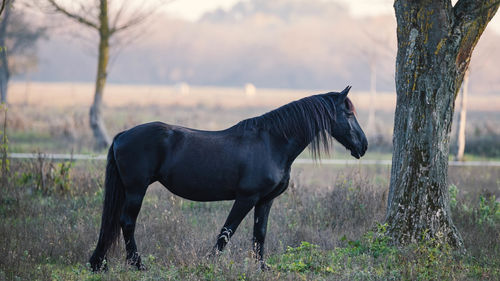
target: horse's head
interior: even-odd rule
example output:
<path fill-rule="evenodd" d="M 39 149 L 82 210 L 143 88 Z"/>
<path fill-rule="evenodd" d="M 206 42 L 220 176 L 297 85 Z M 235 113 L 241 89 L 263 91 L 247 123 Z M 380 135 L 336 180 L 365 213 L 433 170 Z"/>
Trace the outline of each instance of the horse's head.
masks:
<path fill-rule="evenodd" d="M 356 118 L 356 112 L 352 103 L 347 96 L 351 87 L 347 86 L 341 93 L 336 93 L 332 94 L 336 109 L 336 118 L 335 123 L 330 134 L 346 148 L 351 151 L 351 155 L 358 159 L 365 154 L 368 144 L 366 137 Z"/>

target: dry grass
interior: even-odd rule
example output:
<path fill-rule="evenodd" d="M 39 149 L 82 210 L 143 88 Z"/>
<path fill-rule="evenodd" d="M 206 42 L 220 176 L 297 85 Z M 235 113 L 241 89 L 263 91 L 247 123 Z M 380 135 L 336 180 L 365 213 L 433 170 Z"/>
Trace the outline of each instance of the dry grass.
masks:
<path fill-rule="evenodd" d="M 288 102 L 310 94 L 305 91 L 258 89 L 255 96 L 245 96 L 243 89 L 233 88 L 192 87 L 189 94 L 183 95 L 176 87 L 149 86 L 109 85 L 105 97 L 104 119 L 110 136 L 139 124 L 151 121 L 158 121 L 205 130 L 217 130 L 227 128 L 243 119 L 259 115 Z M 94 150 L 93 139 L 88 122 L 88 112 L 92 94 L 92 84 L 52 84 L 32 83 L 26 92 L 24 84 L 12 83 L 11 88 L 8 122 L 11 152 L 35 152 L 86 153 L 103 152 Z M 467 138 L 471 145 L 466 147 L 466 153 L 472 153 L 484 157 L 499 158 L 500 152 L 497 139 L 500 133 L 498 122 L 499 113 L 491 111 L 473 111 L 474 108 L 497 109 L 500 102 L 493 102 L 497 98 L 489 96 L 487 106 L 483 105 L 486 97 L 476 97 L 472 99 L 469 108 L 467 130 Z M 387 160 L 392 147 L 392 126 L 394 118 L 394 95 L 389 93 L 380 93 L 376 102 L 376 117 L 374 135 L 369 135 L 370 153 L 375 152 L 385 153 Z M 367 93 L 353 91 L 352 95 L 358 112 L 358 120 L 368 134 L 369 130 L 363 126 L 367 123 L 369 97 Z M 452 145 L 455 134 L 452 130 Z"/>
<path fill-rule="evenodd" d="M 78 162 L 71 172 L 69 190 L 54 189 L 44 195 L 36 186 L 37 161 L 14 161 L 9 185 L 2 192 L 0 210 L 0 249 L 4 254 L 0 262 L 0 279 L 13 280 L 148 280 L 294 280 L 298 278 L 315 279 L 353 279 L 356 273 L 371 272 L 373 264 L 364 262 L 366 257 L 355 262 L 353 271 L 339 272 L 329 277 L 309 272 L 304 275 L 292 272 L 282 272 L 276 269 L 269 272 L 259 272 L 251 256 L 252 213 L 245 219 L 222 256 L 215 260 L 207 259 L 206 255 L 214 244 L 215 238 L 231 207 L 231 202 L 200 203 L 185 200 L 175 196 L 157 183 L 150 186 L 138 219 L 137 238 L 139 249 L 151 271 L 143 273 L 128 270 L 124 265 L 123 243 L 111 256 L 110 273 L 94 275 L 88 273 L 85 264 L 96 242 L 102 202 L 103 162 Z M 325 166 L 317 167 L 296 165 L 293 169 L 290 188 L 276 200 L 271 212 L 266 246 L 268 255 L 279 259 L 289 246 L 298 246 L 305 240 L 329 251 L 345 247 L 344 236 L 349 240 L 356 240 L 384 218 L 389 174 L 389 167 L 339 167 Z M 491 225 L 478 224 L 476 213 L 463 211 L 463 205 L 475 211 L 480 196 L 500 195 L 498 168 L 471 168 L 455 167 L 450 169 L 450 181 L 459 187 L 458 204 L 453 213 L 457 225 L 464 238 L 472 258 L 477 260 L 478 273 L 456 272 L 454 276 L 473 280 L 482 274 L 482 279 L 495 280 L 499 273 L 490 269 L 499 264 L 498 221 Z M 384 273 L 370 273 L 360 280 L 385 279 L 399 269 L 394 268 Z M 411 251 L 403 257 L 410 259 L 416 254 Z"/>
<path fill-rule="evenodd" d="M 276 107 L 297 99 L 314 94 L 323 93 L 329 91 L 342 91 L 344 84 L 338 88 L 309 90 L 273 89 L 262 89 L 258 88 L 254 96 L 246 96 L 243 87 L 239 88 L 205 87 L 193 86 L 189 87 L 189 93 L 183 94 L 179 87 L 169 86 L 137 85 L 129 85 L 109 84 L 106 88 L 104 99 L 105 105 L 109 107 L 138 106 L 147 106 L 151 105 L 160 106 L 196 106 L 201 105 L 211 107 L 224 107 L 228 108 L 241 107 Z M 93 96 L 94 85 L 90 83 L 28 83 L 15 82 L 10 84 L 9 93 L 9 102 L 14 105 L 34 105 L 44 107 L 61 107 L 90 106 Z M 357 91 L 354 87 L 350 96 L 359 110 L 365 110 L 374 105 L 378 111 L 394 112 L 396 98 L 395 93 L 379 92 L 373 104 L 370 100 L 369 93 Z M 488 95 L 480 96 L 474 95 L 468 102 L 468 109 L 472 111 L 484 111 L 491 112 L 500 110 L 500 96 Z"/>
<path fill-rule="evenodd" d="M 179 87 L 172 86 L 126 85 L 109 84 L 106 88 L 106 92 L 104 96 L 104 104 L 109 107 L 138 106 L 148 106 L 152 105 L 161 106 L 199 106 L 232 108 L 237 107 L 276 107 L 303 97 L 328 91 L 340 91 L 344 88 L 325 90 L 316 90 L 312 91 L 283 89 L 257 89 L 255 95 L 251 96 L 245 95 L 244 88 L 201 87 L 191 86 L 188 93 L 183 93 Z M 10 93 L 9 102 L 14 105 L 35 105 L 45 107 L 59 107 L 90 106 L 92 101 L 93 85 L 89 83 L 32 83 L 28 85 L 20 83 L 12 83 L 9 89 Z M 380 93 L 376 105 L 382 109 L 392 109 L 395 103 L 395 96 L 388 93 Z M 366 108 L 368 104 L 368 94 L 353 90 L 352 99 L 362 108 Z"/>
<path fill-rule="evenodd" d="M 103 162 L 77 162 L 66 180 L 61 174 L 61 167 L 56 163 L 41 164 L 35 161 L 13 161 L 8 185 L 0 192 L 0 251 L 4 254 L 0 262 L 0 280 L 181 280 L 256 280 L 337 279 L 384 280 L 397 271 L 404 276 L 406 268 L 387 268 L 377 274 L 372 260 L 366 261 L 366 256 L 351 257 L 354 261 L 350 272 L 343 271 L 349 261 L 343 260 L 337 264 L 340 275 L 317 275 L 313 272 L 299 273 L 279 271 L 259 272 L 251 256 L 252 213 L 244 221 L 223 256 L 215 260 L 205 258 L 231 207 L 231 202 L 202 203 L 187 201 L 173 195 L 157 183 L 150 187 L 140 214 L 137 235 L 139 248 L 151 270 L 146 273 L 130 272 L 123 263 L 124 255 L 123 245 L 111 255 L 111 270 L 107 274 L 90 275 L 85 264 L 96 242 L 102 204 Z M 370 166 L 354 167 L 294 165 L 290 188 L 276 200 L 271 212 L 267 243 L 267 253 L 278 261 L 286 252 L 287 246 L 299 246 L 303 240 L 318 245 L 325 251 L 343 250 L 347 240 L 356 240 L 384 218 L 390 169 L 385 166 Z M 192 127 L 213 130 L 224 128 L 242 119 L 260 114 L 279 105 L 309 94 L 302 91 L 258 90 L 255 97 L 246 97 L 241 89 L 192 88 L 189 95 L 183 95 L 170 87 L 124 86 L 110 85 L 106 94 L 105 120 L 111 134 L 144 122 L 156 120 Z M 9 114 L 10 149 L 16 151 L 92 152 L 92 140 L 88 127 L 87 115 L 92 89 L 92 85 L 48 84 L 32 84 L 27 96 L 23 95 L 24 85 L 14 83 L 11 87 Z M 481 198 L 500 198 L 500 168 L 452 167 L 449 172 L 450 183 L 458 187 L 457 204 L 452 210 L 456 223 L 470 252 L 465 261 L 472 260 L 472 269 L 461 260 L 453 263 L 459 267 L 455 279 L 498 279 L 500 272 L 494 270 L 500 263 L 499 222 L 478 223 L 488 215 L 489 206 L 479 206 Z M 393 97 L 388 93 L 380 99 L 380 130 L 388 137 L 391 133 Z M 486 132 L 497 132 L 486 119 L 497 115 L 483 111 L 479 118 L 471 117 Z M 366 114 L 366 94 L 353 92 L 353 97 L 365 97 L 356 102 L 362 123 Z M 46 174 L 45 187 L 37 186 L 37 175 Z M 490 97 L 489 108 L 497 108 L 500 104 Z M 411 251 L 402 258 L 411 260 L 415 253 Z"/>

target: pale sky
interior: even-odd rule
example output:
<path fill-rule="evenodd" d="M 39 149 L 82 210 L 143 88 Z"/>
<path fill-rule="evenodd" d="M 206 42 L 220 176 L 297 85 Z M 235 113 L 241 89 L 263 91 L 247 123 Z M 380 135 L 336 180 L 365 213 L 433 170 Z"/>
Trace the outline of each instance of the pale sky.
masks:
<path fill-rule="evenodd" d="M 198 19 L 206 12 L 215 10 L 219 8 L 228 9 L 240 0 L 174 0 L 173 2 L 166 5 L 165 9 L 168 13 L 184 19 L 193 20 L 193 21 Z M 392 14 L 394 13 L 392 0 L 337 0 L 348 5 L 354 16 L 361 16 L 383 14 Z M 498 33 L 500 33 L 500 16 L 497 14 L 489 24 L 488 27 L 494 30 Z M 455 4 L 456 0 L 451 1 Z"/>

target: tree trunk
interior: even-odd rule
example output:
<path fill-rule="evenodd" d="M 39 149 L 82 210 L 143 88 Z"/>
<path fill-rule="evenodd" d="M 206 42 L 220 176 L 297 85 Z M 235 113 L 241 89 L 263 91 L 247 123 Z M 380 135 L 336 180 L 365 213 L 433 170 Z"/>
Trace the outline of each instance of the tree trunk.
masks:
<path fill-rule="evenodd" d="M 8 64 L 6 41 L 6 36 L 7 28 L 12 2 L 8 2 L 5 6 L 2 19 L 0 23 L 0 103 L 2 104 L 7 103 L 7 95 L 8 83 L 10 75 Z"/>
<path fill-rule="evenodd" d="M 463 161 L 464 152 L 465 146 L 465 128 L 466 124 L 467 104 L 468 87 L 469 77 L 469 71 L 467 71 L 464 77 L 460 99 L 460 111 L 457 129 L 457 150 L 455 156 L 455 161 Z"/>
<path fill-rule="evenodd" d="M 454 101 L 469 63 L 472 51 L 487 24 L 498 8 L 500 1 L 485 1 L 459 0 L 453 8 L 450 0 L 396 0 L 394 4 L 397 21 L 398 50 L 396 64 L 396 82 L 397 100 L 394 125 L 392 168 L 386 220 L 388 224 L 388 233 L 397 243 L 405 244 L 433 238 L 459 248 L 463 248 L 463 241 L 452 221 L 449 208 L 447 178 L 450 132 L 454 108 Z"/>
<path fill-rule="evenodd" d="M 100 0 L 100 12 L 99 19 L 100 23 L 99 32 L 100 41 L 99 42 L 97 71 L 94 100 L 89 113 L 91 128 L 96 141 L 96 145 L 99 149 L 107 147 L 112 143 L 106 129 L 102 116 L 102 101 L 104 88 L 106 83 L 107 73 L 107 68 L 109 57 L 109 41 L 110 33 L 108 21 L 108 13 L 107 0 Z"/>

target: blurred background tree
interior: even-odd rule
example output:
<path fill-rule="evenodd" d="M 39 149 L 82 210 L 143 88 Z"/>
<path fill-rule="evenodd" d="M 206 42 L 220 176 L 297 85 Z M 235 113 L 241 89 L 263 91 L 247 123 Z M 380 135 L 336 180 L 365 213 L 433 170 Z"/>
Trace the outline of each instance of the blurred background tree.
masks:
<path fill-rule="evenodd" d="M 77 1 L 67 6 L 61 5 L 61 1 L 51 0 L 47 0 L 54 11 L 65 16 L 70 19 L 87 28 L 97 31 L 99 37 L 97 67 L 97 72 L 95 82 L 94 98 L 89 113 L 89 118 L 90 124 L 96 143 L 96 148 L 101 149 L 107 147 L 111 144 L 111 140 L 105 126 L 102 115 L 102 101 L 108 73 L 108 67 L 110 55 L 110 41 L 112 37 L 116 37 L 120 33 L 125 33 L 133 28 L 141 25 L 154 13 L 163 2 L 155 2 L 155 5 L 148 5 L 145 0 L 141 5 L 132 7 L 129 1 L 124 1 L 116 5 L 115 9 L 110 9 L 108 0 L 90 1 Z"/>
<path fill-rule="evenodd" d="M 467 111 L 467 104 L 469 84 L 469 77 L 470 69 L 468 69 L 464 75 L 462 87 L 459 96 L 459 101 L 458 106 L 460 111 L 459 112 L 457 128 L 456 133 L 456 139 L 457 141 L 455 153 L 455 161 L 463 161 L 464 157 L 466 138 L 465 132 Z"/>
<path fill-rule="evenodd" d="M 38 63 L 37 48 L 37 42 L 41 39 L 46 37 L 47 31 L 45 27 L 34 24 L 32 21 L 28 20 L 23 12 L 15 8 L 14 0 L 7 1 L 1 16 L 0 27 L 0 103 L 7 103 L 7 97 L 8 83 L 10 78 L 18 74 L 25 73 L 35 69 Z"/>

